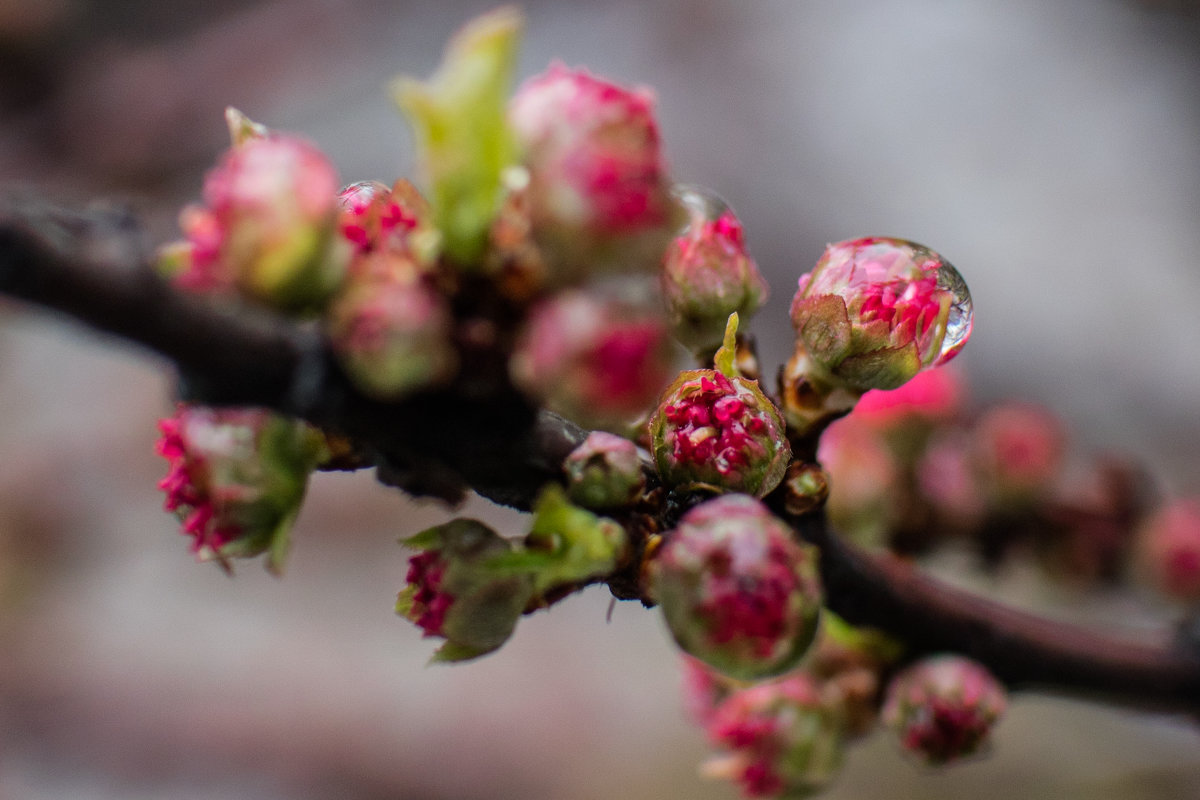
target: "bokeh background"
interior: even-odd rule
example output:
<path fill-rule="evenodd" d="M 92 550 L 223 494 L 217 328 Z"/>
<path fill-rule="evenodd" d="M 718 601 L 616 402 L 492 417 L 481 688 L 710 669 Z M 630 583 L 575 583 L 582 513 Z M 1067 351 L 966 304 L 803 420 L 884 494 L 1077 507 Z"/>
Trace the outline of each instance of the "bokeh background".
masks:
<path fill-rule="evenodd" d="M 706 746 L 680 710 L 675 656 L 656 615 L 622 603 L 593 588 L 525 621 L 505 649 L 467 667 L 425 667 L 432 646 L 391 612 L 407 556 L 393 541 L 448 516 L 437 504 L 413 504 L 364 475 L 318 475 L 299 523 L 287 578 L 277 581 L 249 563 L 233 579 L 192 561 L 154 486 L 165 466 L 152 452 L 156 419 L 171 407 L 171 382 L 165 363 L 61 321 L 7 302 L 0 306 L 0 800 L 173 798 L 546 800 L 734 798 L 734 789 L 696 777 Z M 796 277 L 814 263 L 826 242 L 870 234 L 903 236 L 934 246 L 966 274 L 977 304 L 976 333 L 960 362 L 979 401 L 1024 396 L 1063 415 L 1081 452 L 1117 451 L 1137 456 L 1171 492 L 1200 493 L 1200 313 L 1200 21 L 1190 3 L 1101 0 L 859 3 L 713 0 L 531 2 L 520 75 L 533 75 L 554 58 L 657 89 L 666 150 L 677 178 L 714 187 L 737 209 L 775 294 L 755 324 L 769 370 L 788 353 L 786 309 Z M 451 31 L 490 3 L 362 0 L 0 0 L 0 189 L 76 203 L 101 197 L 133 205 L 157 242 L 174 236 L 176 209 L 198 196 L 203 171 L 227 141 L 220 112 L 230 103 L 274 128 L 304 132 L 331 155 L 346 181 L 411 174 L 411 137 L 384 90 L 394 73 L 430 74 Z M 1016 699 L 989 758 L 937 773 L 916 768 L 882 735 L 854 748 L 830 797 L 1200 798 L 1196 729 L 1185 722 L 1028 694 Z M 1177 613 L 1140 595 L 1081 594 L 1043 585 L 1019 570 L 976 585 L 1009 600 L 1135 636 Z M 521 518 L 477 501 L 465 510 L 518 533 Z"/>

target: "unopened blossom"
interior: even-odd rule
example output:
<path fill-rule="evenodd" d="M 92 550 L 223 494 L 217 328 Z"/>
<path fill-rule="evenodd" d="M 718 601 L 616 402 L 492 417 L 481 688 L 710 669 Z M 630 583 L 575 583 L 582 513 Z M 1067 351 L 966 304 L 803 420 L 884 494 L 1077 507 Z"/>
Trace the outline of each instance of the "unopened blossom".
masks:
<path fill-rule="evenodd" d="M 910 419 L 928 420 L 932 422 L 950 419 L 961 412 L 964 404 L 965 389 L 961 374 L 951 367 L 944 369 L 928 370 L 921 372 L 898 388 L 890 390 L 871 390 L 862 395 L 854 407 L 852 414 L 854 418 L 880 426 L 891 425 L 901 420 Z"/>
<path fill-rule="evenodd" d="M 896 731 L 903 747 L 934 766 L 975 754 L 986 742 L 992 729 L 1006 709 L 1006 693 L 997 680 L 981 665 L 971 660 L 956 655 L 941 655 L 923 659 L 896 675 L 889 684 L 882 713 L 884 723 Z"/>
<path fill-rule="evenodd" d="M 395 610 L 422 629 L 426 637 L 439 637 L 446 640 L 433 657 L 439 661 L 458 661 L 477 657 L 498 649 L 511 635 L 533 592 L 531 576 L 495 568 L 492 563 L 499 557 L 512 552 L 512 545 L 485 525 L 473 519 L 457 519 L 427 530 L 402 542 L 407 546 L 419 550 L 409 561 L 405 588 L 399 595 Z"/>
<path fill-rule="evenodd" d="M 830 491 L 826 505 L 830 520 L 840 532 L 863 544 L 882 544 L 896 511 L 893 499 L 901 486 L 901 467 L 877 428 L 857 418 L 853 414 L 830 425 L 819 441 L 818 460 L 830 474 Z"/>
<path fill-rule="evenodd" d="M 568 481 L 568 493 L 571 499 L 588 508 L 603 509 L 631 505 L 638 497 L 645 484 L 641 461 L 635 445 L 627 439 L 607 432 L 596 431 L 589 434 L 583 443 L 569 454 L 563 464 Z"/>
<path fill-rule="evenodd" d="M 816 680 L 806 673 L 795 673 L 778 680 L 733 690 L 720 704 L 706 724 L 710 740 L 726 753 L 709 761 L 702 769 L 707 776 L 731 779 L 739 784 L 744 796 L 752 798 L 787 798 L 807 796 L 827 786 L 841 766 L 844 739 L 841 721 L 838 712 L 828 705 Z"/>
<path fill-rule="evenodd" d="M 159 421 L 160 437 L 155 448 L 170 464 L 169 473 L 158 485 L 166 494 L 165 508 L 179 516 L 183 531 L 191 540 L 191 549 L 201 560 L 214 560 L 227 567 L 230 559 L 268 553 L 268 569 L 280 572 L 289 545 L 289 529 L 303 499 L 308 476 L 325 450 L 319 433 L 303 423 L 260 409 L 220 408 L 181 404 L 174 415 Z"/>
<path fill-rule="evenodd" d="M 999 499 L 1006 502 L 1024 502 L 1044 494 L 1052 487 L 1060 472 L 1066 447 L 1066 437 L 1061 423 L 1046 409 L 1027 403 L 1007 403 L 993 408 L 982 416 L 975 427 L 973 454 L 984 485 Z"/>
<path fill-rule="evenodd" d="M 1200 502 L 1192 498 L 1171 502 L 1146 519 L 1139 528 L 1137 548 L 1142 569 L 1154 587 L 1170 597 L 1190 603 L 1200 602 Z"/>
<path fill-rule="evenodd" d="M 664 324 L 656 314 L 624 302 L 597 297 L 580 291 L 569 291 L 553 296 L 532 309 L 509 365 L 515 384 L 551 409 L 585 426 L 596 428 L 618 428 L 645 413 L 670 380 L 673 358 L 671 340 Z"/>
<path fill-rule="evenodd" d="M 652 595 L 659 602 L 671 634 L 683 650 L 712 667 L 735 678 L 750 680 L 781 674 L 798 663 L 815 636 L 822 592 L 814 549 L 797 541 L 789 527 L 772 515 L 760 502 L 747 495 L 729 494 L 705 502 L 686 513 L 656 555 L 650 570 Z"/>
<path fill-rule="evenodd" d="M 728 316 L 736 312 L 745 321 L 767 300 L 768 286 L 746 248 L 743 226 L 731 209 L 713 195 L 695 187 L 677 187 L 674 194 L 687 211 L 689 218 L 686 228 L 667 248 L 661 273 L 662 292 L 678 338 L 693 350 L 711 351 L 720 345 Z"/>
<path fill-rule="evenodd" d="M 235 291 L 251 300 L 289 311 L 312 310 L 325 302 L 341 282 L 351 250 L 336 234 L 338 177 L 330 161 L 311 144 L 294 136 L 274 135 L 248 138 L 228 151 L 205 179 L 203 206 L 190 206 L 181 213 L 180 224 L 187 240 L 187 260 L 173 277 L 178 285 L 197 291 Z"/>
<path fill-rule="evenodd" d="M 655 268 L 667 239 L 666 227 L 675 215 L 669 195 L 652 92 L 644 88 L 628 89 L 579 69 L 574 70 L 556 62 L 546 72 L 523 83 L 509 105 L 509 120 L 523 152 L 523 163 L 529 172 L 534 231 L 559 272 L 571 273 L 599 267 L 626 271 Z"/>
<path fill-rule="evenodd" d="M 403 181 L 397 182 L 396 191 L 377 181 L 361 181 L 343 188 L 338 196 L 339 212 L 339 229 L 342 236 L 354 245 L 357 255 L 380 250 L 397 250 L 403 253 L 409 250 L 408 239 L 418 231 L 428 210 L 415 189 Z"/>
<path fill-rule="evenodd" d="M 871 389 L 896 389 L 923 369 L 947 362 L 964 346 L 972 327 L 972 305 L 966 285 L 955 269 L 938 254 L 921 245 L 901 239 L 870 237 L 830 244 L 812 271 L 802 276 L 791 307 L 792 320 L 798 335 L 798 345 L 809 361 L 808 367 L 820 380 L 861 392 Z"/>
<path fill-rule="evenodd" d="M 715 369 L 683 371 L 662 396 L 649 423 L 652 450 L 661 477 L 668 486 L 701 487 L 764 496 L 777 486 L 783 478 L 791 453 L 780 413 L 755 381 L 735 375 L 730 377 Z"/>
<path fill-rule="evenodd" d="M 364 393 L 379 399 L 395 399 L 419 390 L 443 383 L 453 377 L 458 365 L 458 356 L 451 340 L 453 321 L 444 298 L 425 282 L 415 277 L 416 268 L 403 258 L 387 254 L 361 256 L 370 261 L 382 262 L 379 267 L 362 266 L 364 270 L 376 269 L 383 274 L 355 279 L 332 304 L 325 322 L 333 351 L 351 379 Z M 388 275 L 389 264 L 399 261 L 397 270 L 412 269 L 415 275 L 402 278 L 398 272 Z"/>

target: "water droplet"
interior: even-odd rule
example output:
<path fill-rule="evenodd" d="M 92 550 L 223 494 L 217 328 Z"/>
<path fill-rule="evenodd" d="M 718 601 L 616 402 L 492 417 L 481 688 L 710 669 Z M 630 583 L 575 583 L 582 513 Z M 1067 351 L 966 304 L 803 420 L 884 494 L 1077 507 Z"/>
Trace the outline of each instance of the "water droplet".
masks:
<path fill-rule="evenodd" d="M 954 357 L 964 346 L 973 328 L 973 302 L 966 282 L 954 266 L 938 256 L 940 264 L 937 273 L 937 288 L 950 294 L 951 300 L 945 333 L 938 358 L 934 361 L 935 365 L 945 363 Z"/>
<path fill-rule="evenodd" d="M 729 205 L 716 193 L 706 188 L 691 184 L 677 184 L 670 189 L 673 199 L 687 211 L 688 221 L 680 233 L 686 232 L 688 228 L 698 223 L 715 221 L 731 209 Z"/>

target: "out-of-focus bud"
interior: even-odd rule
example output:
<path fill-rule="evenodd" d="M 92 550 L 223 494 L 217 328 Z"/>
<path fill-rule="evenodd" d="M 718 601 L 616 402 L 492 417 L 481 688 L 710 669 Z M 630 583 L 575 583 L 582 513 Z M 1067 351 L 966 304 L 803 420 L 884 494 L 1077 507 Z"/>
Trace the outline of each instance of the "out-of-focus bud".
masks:
<path fill-rule="evenodd" d="M 817 458 L 830 475 L 830 491 L 826 507 L 831 522 L 839 532 L 864 545 L 879 545 L 884 543 L 894 512 L 892 500 L 900 484 L 900 470 L 878 429 L 851 416 L 831 424 L 821 437 Z"/>
<path fill-rule="evenodd" d="M 427 83 L 401 77 L 393 83 L 393 96 L 415 130 L 418 164 L 426 179 L 434 224 L 443 235 L 445 252 L 460 268 L 477 271 L 483 268 L 488 231 L 502 199 L 502 171 L 514 162 L 514 139 L 506 119 L 506 106 L 523 21 L 514 7 L 504 7 L 474 19 L 454 36 L 447 48 L 441 67 Z"/>
<path fill-rule="evenodd" d="M 829 245 L 813 270 L 802 276 L 790 312 L 801 343 L 814 362 L 841 383 L 856 390 L 894 389 L 915 376 L 920 369 L 947 362 L 964 346 L 972 327 L 972 304 L 966 284 L 952 265 L 924 246 L 901 239 L 871 237 Z"/>
<path fill-rule="evenodd" d="M 722 703 L 741 683 L 718 672 L 691 656 L 683 654 L 681 658 L 682 688 L 684 707 L 691 719 L 699 725 L 707 726 Z"/>
<path fill-rule="evenodd" d="M 581 445 L 571 452 L 564 462 L 564 470 L 568 479 L 568 494 L 572 500 L 588 508 L 598 509 L 617 508 L 629 505 L 636 501 L 645 485 L 641 462 L 636 447 L 631 441 L 611 433 L 597 431 L 591 433 Z"/>
<path fill-rule="evenodd" d="M 198 291 L 236 291 L 249 299 L 286 311 L 309 311 L 320 307 L 340 285 L 351 252 L 336 233 L 338 176 L 327 158 L 309 142 L 290 136 L 271 135 L 260 138 L 249 138 L 227 152 L 206 178 L 204 190 L 205 207 L 185 207 L 179 220 L 191 249 L 182 269 L 177 270 L 173 280 L 181 286 Z"/>
<path fill-rule="evenodd" d="M 813 512 L 823 507 L 829 495 L 829 475 L 819 464 L 796 461 L 789 465 L 783 481 L 785 489 L 784 501 L 787 512 L 794 515 L 801 515 Z"/>
<path fill-rule="evenodd" d="M 1145 520 L 1138 530 L 1137 549 L 1141 567 L 1155 588 L 1172 598 L 1194 604 L 1200 600 L 1200 501 L 1193 499 L 1175 500 Z"/>
<path fill-rule="evenodd" d="M 650 271 L 656 269 L 668 236 L 668 227 L 675 213 L 670 202 L 651 91 L 644 89 L 629 90 L 580 70 L 572 70 L 557 62 L 546 72 L 523 83 L 509 106 L 509 119 L 523 151 L 524 163 L 529 171 L 534 233 L 559 277 L 573 281 L 585 270 Z"/>
<path fill-rule="evenodd" d="M 1045 409 L 1030 404 L 1010 403 L 991 408 L 976 424 L 973 454 L 984 485 L 997 500 L 1003 503 L 1026 503 L 1043 495 L 1053 488 L 1061 470 L 1065 448 L 1065 436 L 1061 423 Z"/>
<path fill-rule="evenodd" d="M 956 655 L 942 655 L 923 659 L 896 675 L 889 684 L 882 714 L 884 723 L 898 732 L 903 747 L 934 766 L 975 754 L 986 741 L 991 730 L 1006 709 L 1006 693 L 997 680 L 983 667 L 974 661 Z"/>
<path fill-rule="evenodd" d="M 711 499 L 686 513 L 654 558 L 650 570 L 652 596 L 659 602 L 675 642 L 686 652 L 718 670 L 736 678 L 751 680 L 778 675 L 796 665 L 814 639 L 822 596 L 815 549 L 797 541 L 789 528 L 752 497 L 734 494 Z"/>
<path fill-rule="evenodd" d="M 697 187 L 679 186 L 672 192 L 687 211 L 689 220 L 685 231 L 671 242 L 665 254 L 661 276 L 662 291 L 678 338 L 693 351 L 709 354 L 720 345 L 729 315 L 736 312 L 745 321 L 767 300 L 768 286 L 746 249 L 742 225 L 729 207 L 713 194 Z"/>
<path fill-rule="evenodd" d="M 447 640 L 434 654 L 434 661 L 459 661 L 474 658 L 496 650 L 510 637 L 533 592 L 531 576 L 493 568 L 493 562 L 499 557 L 512 552 L 512 545 L 485 525 L 473 519 L 458 519 L 427 530 L 402 542 L 405 546 L 422 551 L 410 558 L 406 587 L 398 596 L 396 611 L 420 627 L 427 637 L 436 636 Z"/>
<path fill-rule="evenodd" d="M 852 416 L 856 419 L 879 426 L 888 426 L 903 420 L 918 419 L 924 421 L 935 422 L 951 419 L 961 412 L 964 401 L 965 389 L 960 373 L 952 367 L 923 371 L 895 390 L 871 390 L 862 395 L 854 407 Z"/>
<path fill-rule="evenodd" d="M 618 301 L 601 299 L 580 291 L 568 291 L 552 297 L 533 309 L 509 364 L 514 382 L 524 391 L 553 410 L 587 427 L 618 429 L 645 412 L 670 380 L 673 359 L 671 342 L 664 323 L 652 313 Z"/>
<path fill-rule="evenodd" d="M 331 308 L 326 323 L 333 350 L 349 376 L 363 392 L 378 399 L 393 400 L 418 390 L 443 383 L 453 377 L 458 365 L 458 356 L 451 340 L 452 320 L 443 298 L 423 281 L 397 279 L 355 280 L 341 293 Z M 366 259 L 395 260 L 385 253 Z"/>
<path fill-rule="evenodd" d="M 413 186 L 401 179 L 391 189 L 376 181 L 363 181 L 344 187 L 338 196 L 340 233 L 355 247 L 356 255 L 384 252 L 407 257 L 423 268 L 431 263 L 438 244 L 438 235 L 428 222 L 429 212 L 428 205 Z"/>
<path fill-rule="evenodd" d="M 159 421 L 161 435 L 155 450 L 169 461 L 170 471 L 158 486 L 167 496 L 164 507 L 180 516 L 184 533 L 192 538 L 192 551 L 202 560 L 214 560 L 228 570 L 230 559 L 267 553 L 267 568 L 280 573 L 289 547 L 289 531 L 304 497 L 308 476 L 324 455 L 322 435 L 306 424 L 260 409 L 213 408 L 180 404 L 174 416 Z"/>
<path fill-rule="evenodd" d="M 701 771 L 707 776 L 730 779 L 737 782 L 745 796 L 755 798 L 790 798 L 807 796 L 827 786 L 842 765 L 843 733 L 839 715 L 823 701 L 820 689 L 810 676 L 800 673 L 779 680 L 736 690 L 721 703 L 706 726 L 712 743 L 729 752 L 706 763 Z"/>

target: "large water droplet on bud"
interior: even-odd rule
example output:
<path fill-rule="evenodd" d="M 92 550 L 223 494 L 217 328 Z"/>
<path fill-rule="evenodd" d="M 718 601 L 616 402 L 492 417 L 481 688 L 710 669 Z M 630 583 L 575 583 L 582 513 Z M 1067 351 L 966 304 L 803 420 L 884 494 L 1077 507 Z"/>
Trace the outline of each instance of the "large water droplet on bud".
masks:
<path fill-rule="evenodd" d="M 938 358 L 933 362 L 935 365 L 947 362 L 962 349 L 970 335 L 973 325 L 973 303 L 967 284 L 955 267 L 934 253 L 940 262 L 937 273 L 937 287 L 950 295 L 950 304 L 945 333 Z"/>
<path fill-rule="evenodd" d="M 729 205 L 716 193 L 706 188 L 691 184 L 675 184 L 671 190 L 671 194 L 676 203 L 684 208 L 687 214 L 688 220 L 680 232 L 681 235 L 694 225 L 717 220 L 724 214 L 730 211 Z"/>

